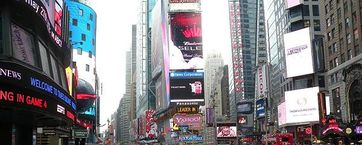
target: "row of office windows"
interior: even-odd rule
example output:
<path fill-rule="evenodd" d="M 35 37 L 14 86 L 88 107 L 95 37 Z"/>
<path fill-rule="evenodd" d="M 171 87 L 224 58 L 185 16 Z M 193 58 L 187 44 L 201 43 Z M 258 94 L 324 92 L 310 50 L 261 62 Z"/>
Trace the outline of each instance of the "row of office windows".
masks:
<path fill-rule="evenodd" d="M 18 62 L 28 66 L 29 68 L 33 68 L 33 70 L 37 70 L 43 72 L 43 74 L 50 78 L 65 90 L 68 90 L 66 80 L 65 69 L 62 64 L 53 53 L 49 51 L 50 49 L 44 44 L 42 40 L 33 33 L 22 27 L 14 22 L 10 23 L 11 47 L 10 53 L 4 54 L 4 49 L 2 43 L 1 44 L 0 52 L 2 55 L 9 55 L 13 58 Z M 2 35 L 3 31 L 0 28 L 0 42 L 2 42 Z M 2 24 L 1 20 L 0 24 Z"/>

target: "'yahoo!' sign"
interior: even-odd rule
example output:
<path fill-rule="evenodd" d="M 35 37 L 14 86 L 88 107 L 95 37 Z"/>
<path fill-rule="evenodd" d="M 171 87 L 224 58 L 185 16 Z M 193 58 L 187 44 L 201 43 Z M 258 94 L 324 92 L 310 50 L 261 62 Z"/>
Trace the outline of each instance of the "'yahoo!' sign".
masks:
<path fill-rule="evenodd" d="M 190 141 L 203 141 L 203 137 L 202 136 L 194 135 L 186 135 L 184 136 L 180 136 L 179 139 L 181 141 L 187 141 L 185 142 Z"/>
<path fill-rule="evenodd" d="M 200 114 L 175 114 L 173 118 L 174 123 L 178 125 L 179 126 L 189 126 L 189 129 L 193 130 L 197 130 L 202 129 L 202 122 L 203 124 L 202 115 Z"/>

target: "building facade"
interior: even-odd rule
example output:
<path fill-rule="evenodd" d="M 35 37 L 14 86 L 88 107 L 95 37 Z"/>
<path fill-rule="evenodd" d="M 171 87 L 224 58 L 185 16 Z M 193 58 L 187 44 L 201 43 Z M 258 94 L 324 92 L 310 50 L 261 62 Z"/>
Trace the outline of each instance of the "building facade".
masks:
<path fill-rule="evenodd" d="M 1 17 L 0 24 L 0 60 L 1 78 L 0 89 L 1 93 L 0 102 L 1 127 L 0 132 L 2 139 L 1 144 L 8 145 L 36 144 L 42 141 L 49 144 L 67 144 L 70 139 L 71 131 L 69 127 L 75 123 L 75 119 L 77 108 L 75 98 L 71 95 L 69 90 L 65 71 L 66 67 L 70 66 L 71 58 L 71 49 L 68 37 L 69 25 L 66 23 L 69 17 L 69 12 L 67 6 L 63 1 L 51 0 L 46 2 L 44 1 L 20 1 L 6 0 L 0 2 L 0 13 Z M 35 4 L 38 9 L 44 10 L 45 16 L 34 8 Z M 50 131 L 53 135 L 47 135 Z"/>
<path fill-rule="evenodd" d="M 354 122 L 360 119 L 359 117 L 361 108 L 356 104 L 360 103 L 359 94 L 361 86 L 358 82 L 361 78 L 360 71 L 361 73 L 361 47 L 362 43 L 361 36 L 361 12 L 362 2 L 350 0 L 344 1 L 329 1 L 323 0 L 321 3 L 321 8 L 320 13 L 322 18 L 321 25 L 324 37 L 325 53 L 325 67 L 327 71 L 326 74 L 327 93 L 330 99 L 331 112 L 342 119 L 346 123 Z"/>

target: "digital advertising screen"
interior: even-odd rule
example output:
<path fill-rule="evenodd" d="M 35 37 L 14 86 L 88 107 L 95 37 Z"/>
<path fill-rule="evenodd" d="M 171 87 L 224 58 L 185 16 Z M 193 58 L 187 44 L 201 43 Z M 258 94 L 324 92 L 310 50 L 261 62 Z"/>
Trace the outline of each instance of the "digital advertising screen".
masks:
<path fill-rule="evenodd" d="M 226 137 L 227 138 L 232 137 L 236 137 L 237 135 L 237 133 L 236 126 L 218 126 L 216 130 L 217 130 L 217 136 L 218 138 L 222 138 Z"/>
<path fill-rule="evenodd" d="M 171 103 L 182 102 L 194 102 L 203 104 L 204 100 L 204 83 L 203 72 L 171 72 L 170 75 L 170 93 Z"/>
<path fill-rule="evenodd" d="M 314 88 L 309 88 L 290 91 L 286 91 L 285 93 L 286 117 L 286 123 L 289 124 L 303 123 L 318 122 L 319 120 L 319 116 L 318 97 L 319 87 L 312 87 Z"/>
<path fill-rule="evenodd" d="M 247 120 L 247 116 L 246 116 L 240 115 L 242 116 L 238 116 L 238 124 L 243 125 L 248 123 Z"/>
<path fill-rule="evenodd" d="M 284 34 L 284 39 L 285 55 L 287 72 L 287 76 L 288 78 L 314 73 L 314 66 L 312 52 L 311 47 L 311 43 L 310 28 L 308 27 L 303 29 Z"/>
<path fill-rule="evenodd" d="M 252 103 L 250 102 L 245 102 L 243 103 L 238 103 L 237 106 L 237 112 L 240 113 L 250 113 L 252 110 Z"/>
<path fill-rule="evenodd" d="M 355 129 L 355 133 L 358 134 L 362 134 L 362 126 L 356 126 Z"/>
<path fill-rule="evenodd" d="M 264 99 L 260 99 L 256 101 L 256 117 L 258 118 L 265 117 L 265 113 L 266 111 L 265 106 L 266 108 L 265 103 L 265 99 L 263 98 Z"/>
<path fill-rule="evenodd" d="M 59 47 L 63 47 L 63 41 L 61 40 L 62 30 L 63 9 L 64 1 L 62 0 L 27 0 L 23 1 L 18 1 L 23 3 L 26 5 L 36 13 L 44 22 L 46 27 L 47 27 L 49 34 L 54 41 Z"/>
<path fill-rule="evenodd" d="M 170 70 L 175 70 L 200 69 L 204 69 L 204 63 L 202 43 L 202 38 L 201 17 L 201 13 L 187 12 L 179 12 L 175 13 L 169 13 L 170 23 L 170 30 L 169 49 L 169 53 L 170 65 L 169 66 Z"/>

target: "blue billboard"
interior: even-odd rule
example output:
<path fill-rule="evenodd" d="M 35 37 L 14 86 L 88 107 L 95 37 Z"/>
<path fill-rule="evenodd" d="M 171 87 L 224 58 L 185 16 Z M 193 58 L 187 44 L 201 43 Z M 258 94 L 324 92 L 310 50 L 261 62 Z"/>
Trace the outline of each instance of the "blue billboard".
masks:
<path fill-rule="evenodd" d="M 256 101 L 256 117 L 258 118 L 265 117 L 265 109 L 266 111 L 265 106 L 266 106 L 265 103 L 265 99 L 263 98 Z"/>

